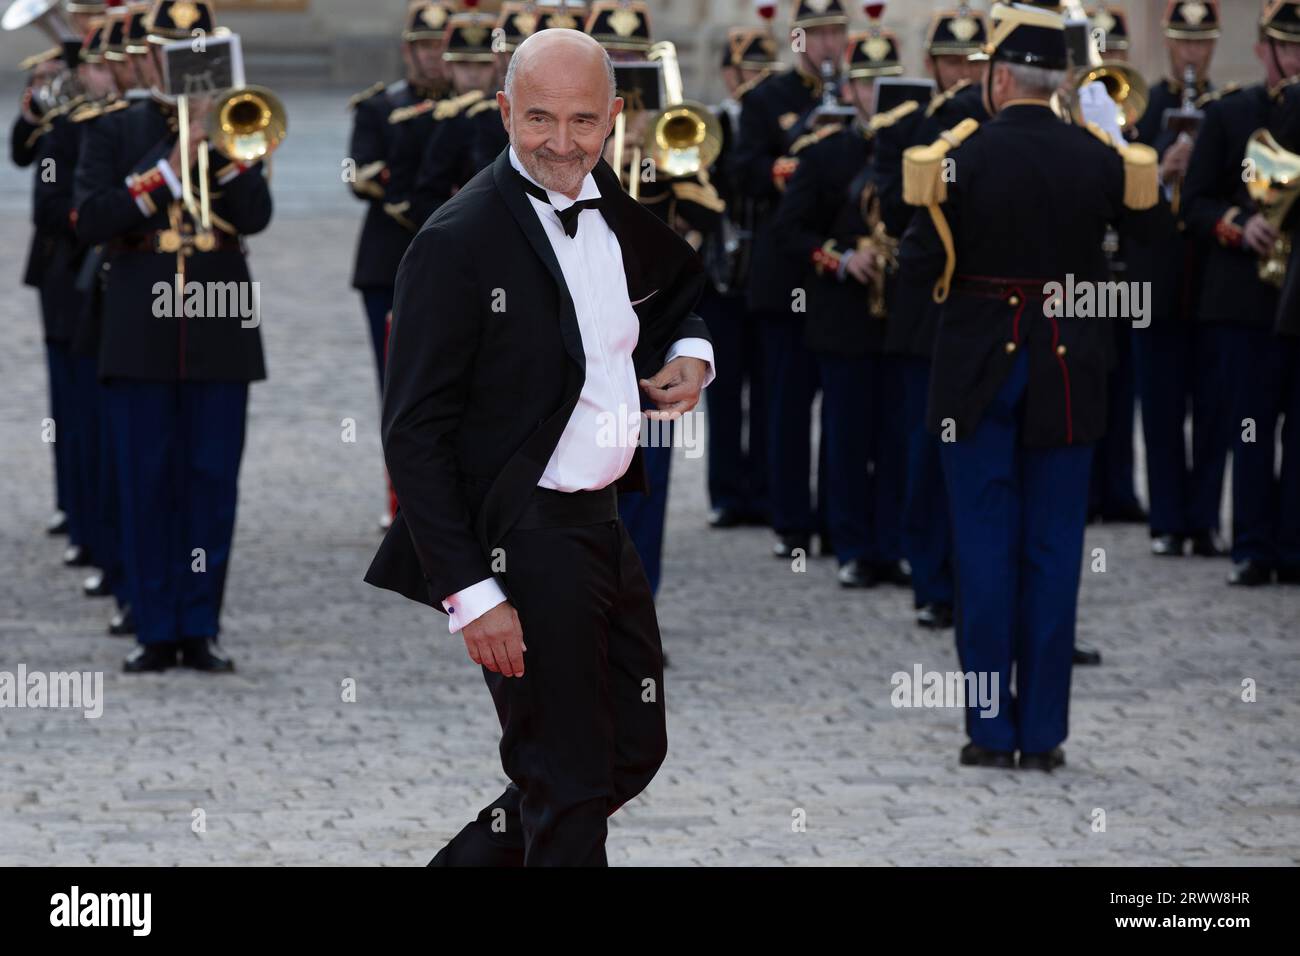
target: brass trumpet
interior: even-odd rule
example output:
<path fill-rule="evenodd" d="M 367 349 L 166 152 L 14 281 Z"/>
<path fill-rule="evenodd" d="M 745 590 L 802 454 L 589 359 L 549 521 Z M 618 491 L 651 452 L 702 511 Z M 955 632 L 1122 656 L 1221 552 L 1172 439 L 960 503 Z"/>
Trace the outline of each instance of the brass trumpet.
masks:
<path fill-rule="evenodd" d="M 1260 261 L 1259 279 L 1272 286 L 1280 288 L 1285 284 L 1293 242 L 1291 234 L 1286 231 L 1287 221 L 1300 198 L 1300 156 L 1285 150 L 1267 129 L 1259 129 L 1249 139 L 1246 155 L 1249 173 L 1247 191 L 1267 220 L 1281 234 L 1271 253 Z"/>
<path fill-rule="evenodd" d="M 276 150 L 287 136 L 287 113 L 280 99 L 268 89 L 258 86 L 246 86 L 226 91 L 214 103 L 208 117 L 208 140 L 220 152 L 240 162 L 251 162 L 264 159 Z"/>
<path fill-rule="evenodd" d="M 656 169 L 671 177 L 692 175 L 711 166 L 721 153 L 723 133 L 720 123 L 708 106 L 684 98 L 682 78 L 675 45 L 667 40 L 652 45 L 647 58 L 662 63 L 666 107 L 652 118 L 643 143 L 643 150 L 654 159 Z"/>

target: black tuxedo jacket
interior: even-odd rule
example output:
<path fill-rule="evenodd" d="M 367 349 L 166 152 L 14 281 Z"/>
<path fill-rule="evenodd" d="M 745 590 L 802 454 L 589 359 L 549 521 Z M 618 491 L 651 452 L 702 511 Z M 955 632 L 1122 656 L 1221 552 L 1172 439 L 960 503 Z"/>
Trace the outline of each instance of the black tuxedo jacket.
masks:
<path fill-rule="evenodd" d="M 423 225 L 399 267 L 382 411 L 382 445 L 400 509 L 364 580 L 440 609 L 443 598 L 491 576 L 491 551 L 518 520 L 546 466 L 577 403 L 585 378 L 585 357 L 574 306 L 549 240 L 505 149 Z M 692 312 L 706 282 L 703 269 L 691 246 L 620 189 L 613 171 L 602 160 L 592 173 L 605 201 L 602 212 L 620 242 L 630 297 L 641 324 L 633 359 L 638 377 L 651 376 L 661 368 L 671 343 L 685 337 L 709 338 L 706 325 Z M 640 448 L 618 490 L 646 490 L 645 466 Z"/>

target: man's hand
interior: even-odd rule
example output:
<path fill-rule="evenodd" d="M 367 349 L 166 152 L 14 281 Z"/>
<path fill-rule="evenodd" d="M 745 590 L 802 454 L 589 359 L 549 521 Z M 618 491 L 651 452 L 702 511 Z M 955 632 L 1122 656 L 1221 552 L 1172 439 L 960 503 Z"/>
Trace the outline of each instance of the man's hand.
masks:
<path fill-rule="evenodd" d="M 20 103 L 20 113 L 24 121 L 30 125 L 35 126 L 40 125 L 40 119 L 37 117 L 32 109 L 32 103 L 34 91 L 30 85 L 24 89 Z"/>
<path fill-rule="evenodd" d="M 1245 225 L 1242 240 L 1243 246 L 1253 251 L 1262 258 L 1271 254 L 1275 245 L 1280 237 L 1278 232 L 1267 220 L 1262 214 L 1257 213 L 1250 218 Z"/>
<path fill-rule="evenodd" d="M 868 249 L 853 251 L 845 268 L 845 272 L 859 283 L 863 285 L 869 285 L 876 277 L 879 271 L 879 264 L 876 255 Z"/>
<path fill-rule="evenodd" d="M 644 393 L 658 406 L 658 410 L 647 410 L 644 414 L 648 419 L 657 421 L 674 420 L 695 408 L 699 401 L 708 370 L 708 363 L 700 359 L 685 356 L 681 356 L 668 363 L 663 369 L 650 379 L 642 379 L 639 383 Z"/>
<path fill-rule="evenodd" d="M 1180 181 L 1186 176 L 1193 150 L 1194 141 L 1188 134 L 1182 133 L 1174 143 L 1166 151 L 1160 163 L 1160 177 L 1162 182 L 1171 184 Z"/>
<path fill-rule="evenodd" d="M 502 602 L 463 628 L 462 633 L 469 656 L 475 663 L 508 677 L 522 677 L 524 673 L 523 653 L 527 650 L 523 640 L 521 625 L 517 613 L 509 602 Z"/>

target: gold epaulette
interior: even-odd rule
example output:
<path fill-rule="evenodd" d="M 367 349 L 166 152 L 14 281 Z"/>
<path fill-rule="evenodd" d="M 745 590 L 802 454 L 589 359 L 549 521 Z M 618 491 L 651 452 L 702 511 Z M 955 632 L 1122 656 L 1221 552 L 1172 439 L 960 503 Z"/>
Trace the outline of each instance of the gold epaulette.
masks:
<path fill-rule="evenodd" d="M 944 272 L 935 284 L 932 295 L 933 301 L 940 304 L 947 300 L 956 264 L 955 244 L 950 227 L 941 207 L 947 198 L 946 160 L 950 151 L 960 146 L 979 129 L 979 121 L 967 117 L 955 127 L 942 133 L 932 144 L 913 146 L 903 152 L 903 197 L 906 204 L 926 207 L 945 251 L 946 261 Z"/>
<path fill-rule="evenodd" d="M 813 132 L 805 134 L 794 141 L 787 155 L 794 156 L 804 149 L 843 129 L 843 124 L 837 123 L 822 125 Z"/>
<path fill-rule="evenodd" d="M 718 213 L 724 212 L 726 208 L 725 202 L 721 199 L 715 187 L 710 183 L 688 181 L 672 182 L 672 191 L 676 199 L 680 201 L 690 202 L 710 211 Z"/>
<path fill-rule="evenodd" d="M 960 91 L 971 85 L 972 81 L 968 79 L 964 79 L 950 87 L 947 91 L 935 95 L 930 102 L 926 110 L 925 116 L 928 118 L 934 115 L 943 105 L 947 103 Z"/>
<path fill-rule="evenodd" d="M 732 97 L 737 102 L 741 101 L 744 96 L 756 87 L 762 82 L 774 74 L 773 70 L 769 68 L 763 70 L 757 75 L 748 81 L 738 86 Z"/>
<path fill-rule="evenodd" d="M 951 150 L 956 148 L 977 131 L 980 123 L 972 118 L 966 118 L 953 128 L 941 134 L 932 144 L 914 146 L 905 150 L 903 159 L 904 185 L 904 201 L 909 205 L 926 206 L 943 204 L 947 198 L 947 182 L 944 177 L 944 161 Z"/>
<path fill-rule="evenodd" d="M 63 52 L 62 47 L 56 46 L 28 57 L 19 62 L 18 66 L 19 72 L 26 72 L 41 64 L 62 56 Z"/>
<path fill-rule="evenodd" d="M 916 101 L 907 101 L 884 113 L 874 115 L 869 122 L 868 127 L 873 133 L 888 128 L 910 115 L 920 108 Z"/>
<path fill-rule="evenodd" d="M 1207 105 L 1231 94 L 1246 88 L 1238 82 L 1230 82 L 1221 88 L 1205 94 L 1196 100 L 1195 104 L 1197 108 L 1202 109 Z"/>
<path fill-rule="evenodd" d="M 1155 207 L 1159 199 L 1159 156 L 1152 147 L 1139 143 L 1115 142 L 1112 137 L 1095 123 L 1089 122 L 1085 128 L 1107 146 L 1116 150 L 1124 162 L 1125 180 L 1124 206 L 1137 212 Z"/>
<path fill-rule="evenodd" d="M 394 109 L 389 115 L 388 120 L 390 124 L 399 124 L 435 109 L 438 104 L 433 100 L 427 99 L 412 105 Z"/>
<path fill-rule="evenodd" d="M 100 104 L 94 103 L 82 105 L 68 117 L 71 123 L 81 123 L 99 116 L 103 112 L 103 108 Z"/>
<path fill-rule="evenodd" d="M 363 91 L 356 94 L 349 99 L 347 103 L 347 108 L 349 111 L 353 110 L 363 102 L 371 98 L 386 89 L 386 85 L 380 81 Z"/>
<path fill-rule="evenodd" d="M 472 117 L 484 112 L 494 110 L 499 110 L 499 105 L 494 97 L 493 99 L 482 101 L 471 106 L 466 112 L 466 117 Z"/>
<path fill-rule="evenodd" d="M 474 90 L 467 93 L 438 102 L 433 115 L 435 120 L 443 120 L 451 118 L 457 115 L 467 108 L 483 99 L 485 95 L 481 90 Z"/>

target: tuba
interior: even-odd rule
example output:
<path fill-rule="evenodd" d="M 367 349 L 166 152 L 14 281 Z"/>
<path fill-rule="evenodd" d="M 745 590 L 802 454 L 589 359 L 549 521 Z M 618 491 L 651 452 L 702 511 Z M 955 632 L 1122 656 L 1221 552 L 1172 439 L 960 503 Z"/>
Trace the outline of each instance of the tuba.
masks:
<path fill-rule="evenodd" d="M 1281 234 L 1271 253 L 1262 260 L 1259 267 L 1259 278 L 1269 285 L 1280 288 L 1284 285 L 1293 243 L 1291 234 L 1285 231 L 1286 223 L 1300 196 L 1300 156 L 1285 150 L 1267 129 L 1260 129 L 1253 134 L 1248 142 L 1246 156 L 1248 172 L 1247 189 L 1262 215 Z"/>
<path fill-rule="evenodd" d="M 722 130 L 720 122 L 708 107 L 684 98 L 682 79 L 675 46 L 671 41 L 664 41 L 652 45 L 647 59 L 662 62 L 666 106 L 652 118 L 643 143 L 644 152 L 653 158 L 656 168 L 670 177 L 689 176 L 711 166 L 720 155 L 722 146 Z"/>
<path fill-rule="evenodd" d="M 82 93 L 76 74 L 68 64 L 69 51 L 78 47 L 81 39 L 61 11 L 59 0 L 13 0 L 0 19 L 0 27 L 5 31 L 14 31 L 34 25 L 65 51 L 65 67 L 61 73 L 32 90 L 32 110 L 39 117 L 43 117 L 75 100 Z"/>

